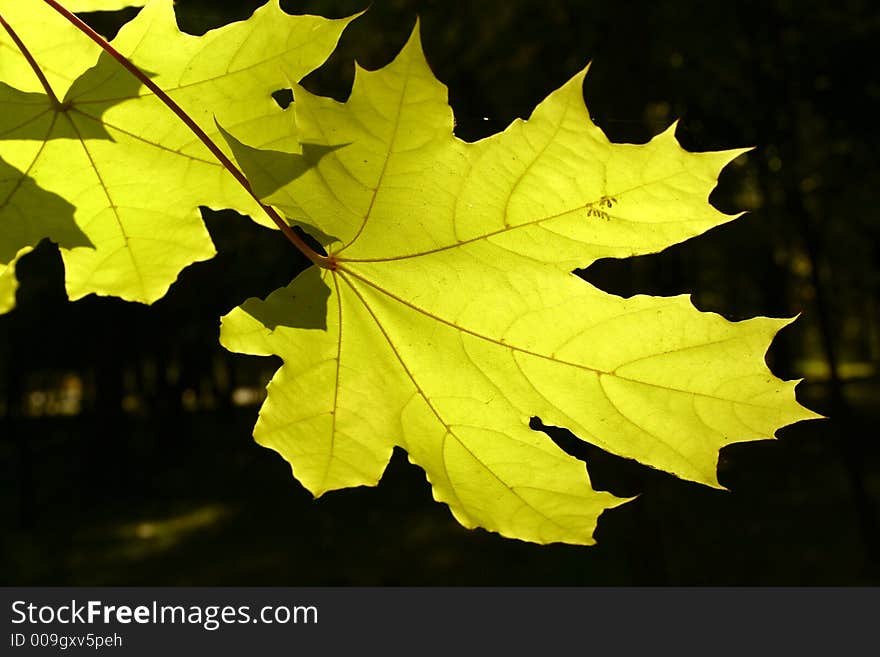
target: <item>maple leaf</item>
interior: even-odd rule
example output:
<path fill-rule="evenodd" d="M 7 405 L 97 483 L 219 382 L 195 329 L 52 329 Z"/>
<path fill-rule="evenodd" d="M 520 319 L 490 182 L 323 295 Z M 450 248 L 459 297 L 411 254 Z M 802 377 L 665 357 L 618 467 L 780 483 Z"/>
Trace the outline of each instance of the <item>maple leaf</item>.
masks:
<path fill-rule="evenodd" d="M 621 298 L 603 292 L 569 273 L 598 259 L 655 252 L 732 219 L 706 203 L 722 167 L 743 151 L 692 154 L 679 147 L 671 128 L 644 145 L 612 144 L 590 120 L 582 98 L 583 70 L 539 105 L 528 121 L 515 121 L 502 133 L 473 144 L 456 139 L 445 87 L 434 78 L 423 56 L 417 30 L 393 63 L 373 73 L 358 68 L 351 96 L 344 104 L 295 88 L 295 133 L 301 142 L 339 147 L 293 181 L 281 180 L 269 164 L 272 156 L 229 138 L 237 158 L 265 200 L 337 237 L 328 246 L 330 268 L 309 270 L 263 301 L 254 298 L 222 318 L 221 343 L 233 352 L 280 356 L 285 362 L 272 380 L 254 432 L 255 439 L 290 461 L 294 475 L 316 496 L 332 489 L 377 483 L 396 444 L 426 471 L 436 500 L 446 503 L 460 523 L 535 542 L 590 543 L 599 513 L 626 500 L 592 489 L 583 463 L 564 453 L 547 436 L 528 427 L 534 415 L 608 451 L 716 488 L 718 449 L 733 442 L 770 438 L 778 427 L 817 415 L 796 404 L 793 383 L 779 380 L 766 367 L 763 356 L 776 332 L 790 320 L 759 318 L 734 323 L 694 308 L 686 296 Z"/>
<path fill-rule="evenodd" d="M 0 249 L 8 259 L 0 259 L 8 275 L 11 255 L 47 237 L 59 243 L 65 265 L 68 296 L 74 300 L 91 293 L 150 303 L 163 295 L 185 265 L 212 257 L 215 251 L 197 207 L 232 208 L 272 226 L 252 197 L 163 102 L 96 45 L 41 0 L 0 0 L 0 13 L 6 29 L 0 45 L 0 155 L 21 180 L 32 179 L 39 187 L 76 205 L 75 220 L 86 239 L 78 243 L 67 242 L 47 214 L 30 217 L 27 238 L 9 228 L 22 204 L 15 198 L 25 187 L 10 185 L 0 200 Z M 171 0 L 154 0 L 120 30 L 112 45 L 149 75 L 208 135 L 215 134 L 214 113 L 243 134 L 259 133 L 261 144 L 272 143 L 272 125 L 282 126 L 283 116 L 270 94 L 307 74 L 326 60 L 351 18 L 331 20 L 313 16 L 291 16 L 282 11 L 277 0 L 258 9 L 250 19 L 214 30 L 196 38 L 178 30 Z M 78 10 L 110 9 L 141 2 L 79 0 L 71 7 Z"/>

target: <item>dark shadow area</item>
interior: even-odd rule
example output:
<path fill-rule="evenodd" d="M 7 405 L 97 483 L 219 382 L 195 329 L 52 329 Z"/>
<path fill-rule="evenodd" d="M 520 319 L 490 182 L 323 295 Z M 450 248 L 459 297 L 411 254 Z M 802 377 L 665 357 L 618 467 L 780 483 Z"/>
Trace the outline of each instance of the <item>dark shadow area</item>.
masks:
<path fill-rule="evenodd" d="M 53 240 L 67 248 L 92 247 L 92 243 L 74 220 L 75 208 L 63 198 L 39 187 L 32 178 L 0 159 L 0 193 L 13 208 L 38 207 L 40 211 L 37 217 L 20 212 L 12 216 L 14 220 L 6 220 L 0 228 L 7 237 L 0 249 L 0 262 L 7 263 L 12 260 L 20 249 L 26 246 L 36 246 L 44 235 L 50 235 Z"/>
<path fill-rule="evenodd" d="M 264 300 L 253 298 L 248 299 L 241 305 L 241 309 L 269 329 L 274 331 L 278 326 L 286 327 L 323 330 L 327 330 L 327 302 L 330 296 L 330 289 L 321 277 L 321 271 L 316 267 L 311 267 L 302 273 L 288 286 L 275 291 Z M 296 314 L 291 316 L 291 308 L 296 308 Z"/>
<path fill-rule="evenodd" d="M 267 198 L 289 183 L 298 178 L 316 165 L 320 159 L 338 149 L 343 148 L 344 144 L 330 146 L 306 143 L 301 144 L 302 153 L 291 153 L 279 151 L 257 149 L 241 142 L 228 132 L 215 120 L 217 126 L 233 153 L 239 166 L 245 174 L 258 197 Z M 339 239 L 334 236 L 328 235 L 314 226 L 294 217 L 286 217 L 288 223 L 300 228 L 322 245 L 328 245 Z"/>
<path fill-rule="evenodd" d="M 274 91 L 271 95 L 281 109 L 287 109 L 293 101 L 293 94 L 291 89 L 281 89 Z"/>

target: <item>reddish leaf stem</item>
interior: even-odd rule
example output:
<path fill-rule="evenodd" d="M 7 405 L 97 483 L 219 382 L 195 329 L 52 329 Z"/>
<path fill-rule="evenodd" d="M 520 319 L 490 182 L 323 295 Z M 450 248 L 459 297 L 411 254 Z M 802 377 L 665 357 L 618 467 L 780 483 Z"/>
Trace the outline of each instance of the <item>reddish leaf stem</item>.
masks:
<path fill-rule="evenodd" d="M 16 45 L 31 67 L 42 85 L 53 106 L 60 108 L 61 104 L 50 85 L 47 79 L 31 53 L 9 23 L 3 17 L 0 13 L 0 23 Z"/>
<path fill-rule="evenodd" d="M 227 157 L 219 147 L 183 109 L 142 71 L 83 21 L 55 0 L 44 0 L 47 4 L 98 45 L 151 91 L 193 132 L 223 166 L 261 207 L 294 246 L 316 265 L 323 268 L 335 268 L 336 264 L 334 260 L 317 253 L 282 219 L 275 209 L 261 201 L 254 192 L 244 173 Z"/>

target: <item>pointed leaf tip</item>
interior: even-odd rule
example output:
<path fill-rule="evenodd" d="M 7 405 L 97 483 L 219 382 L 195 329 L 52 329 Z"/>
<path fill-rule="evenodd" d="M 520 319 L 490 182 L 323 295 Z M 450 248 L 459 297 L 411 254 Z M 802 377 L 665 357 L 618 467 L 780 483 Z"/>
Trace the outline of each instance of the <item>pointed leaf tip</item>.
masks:
<path fill-rule="evenodd" d="M 402 57 L 416 59 L 424 61 L 425 65 L 429 66 L 425 56 L 421 32 L 421 26 L 419 17 L 417 17 L 411 30 L 406 42 L 399 52 L 395 60 Z"/>

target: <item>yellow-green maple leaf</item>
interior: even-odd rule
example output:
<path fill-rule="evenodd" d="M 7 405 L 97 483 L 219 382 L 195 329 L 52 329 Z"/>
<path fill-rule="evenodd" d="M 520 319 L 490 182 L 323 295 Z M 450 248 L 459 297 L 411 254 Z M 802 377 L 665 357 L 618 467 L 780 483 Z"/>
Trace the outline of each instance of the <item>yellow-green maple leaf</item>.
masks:
<path fill-rule="evenodd" d="M 128 7 L 139 7 L 145 5 L 148 0 L 66 0 L 63 5 L 71 11 L 78 12 L 111 11 L 122 9 Z"/>
<path fill-rule="evenodd" d="M 87 239 L 72 245 L 43 223 L 45 216 L 29 216 L 31 238 L 22 240 L 9 229 L 18 190 L 14 185 L 0 200 L 0 248 L 13 254 L 45 237 L 59 242 L 65 264 L 67 292 L 72 300 L 94 293 L 149 303 L 163 295 L 185 265 L 212 257 L 215 249 L 198 213 L 198 206 L 237 209 L 270 226 L 257 204 L 192 133 L 158 98 L 41 0 L 0 0 L 0 13 L 30 51 L 53 94 L 48 93 L 10 34 L 0 31 L 0 156 L 24 179 L 31 179 L 40 187 L 76 205 L 76 222 Z M 260 144 L 273 142 L 272 125 L 280 125 L 283 114 L 269 94 L 308 74 L 327 58 L 350 19 L 332 20 L 311 16 L 291 16 L 282 11 L 277 0 L 257 10 L 249 20 L 222 27 L 195 38 L 178 30 L 171 0 L 153 0 L 121 30 L 112 45 L 145 71 L 209 134 L 216 133 L 214 114 L 249 136 L 257 125 Z M 139 2 L 73 2 L 73 9 L 112 8 Z"/>
<path fill-rule="evenodd" d="M 546 435 L 528 429 L 530 416 L 561 427 L 608 451 L 713 487 L 719 449 L 729 443 L 772 437 L 778 427 L 816 415 L 795 403 L 793 382 L 779 381 L 766 367 L 763 354 L 786 320 L 758 318 L 736 323 L 696 310 L 686 296 L 621 298 L 603 292 L 569 273 L 598 259 L 655 252 L 734 218 L 716 211 L 706 200 L 722 167 L 742 151 L 688 153 L 679 146 L 671 128 L 644 145 L 612 144 L 590 119 L 582 100 L 583 71 L 540 104 L 528 121 L 516 121 L 502 133 L 471 145 L 456 139 L 445 87 L 435 79 L 424 59 L 416 32 L 392 64 L 374 73 L 358 69 L 351 97 L 343 104 L 296 88 L 296 133 L 301 142 L 339 147 L 294 181 L 286 181 L 267 165 L 271 156 L 229 139 L 239 160 L 268 201 L 337 238 L 327 247 L 334 267 L 308 271 L 263 302 L 254 298 L 222 319 L 221 341 L 230 351 L 282 357 L 284 364 L 271 381 L 255 430 L 256 441 L 283 454 L 298 479 L 313 493 L 378 482 L 395 444 L 427 472 L 436 499 L 446 503 L 460 523 L 535 542 L 590 543 L 599 513 L 624 501 L 591 488 L 584 465 L 558 448 Z"/>

